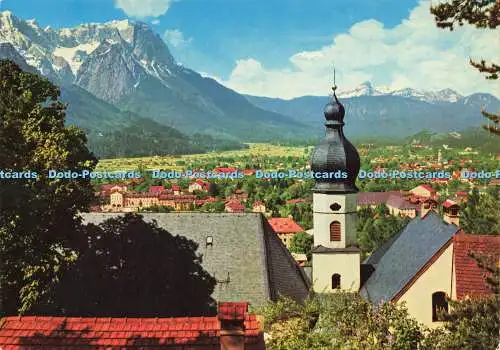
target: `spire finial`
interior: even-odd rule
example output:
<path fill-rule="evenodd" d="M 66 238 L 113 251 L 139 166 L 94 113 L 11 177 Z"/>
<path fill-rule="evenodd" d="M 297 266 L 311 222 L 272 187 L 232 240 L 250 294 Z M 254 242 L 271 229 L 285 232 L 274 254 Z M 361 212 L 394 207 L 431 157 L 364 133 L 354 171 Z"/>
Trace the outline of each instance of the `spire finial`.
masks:
<path fill-rule="evenodd" d="M 336 82 L 336 71 L 335 66 L 333 67 L 334 73 L 333 71 L 334 75 L 334 84 L 332 88 L 332 89 L 334 93 L 334 96 L 337 89 Z"/>

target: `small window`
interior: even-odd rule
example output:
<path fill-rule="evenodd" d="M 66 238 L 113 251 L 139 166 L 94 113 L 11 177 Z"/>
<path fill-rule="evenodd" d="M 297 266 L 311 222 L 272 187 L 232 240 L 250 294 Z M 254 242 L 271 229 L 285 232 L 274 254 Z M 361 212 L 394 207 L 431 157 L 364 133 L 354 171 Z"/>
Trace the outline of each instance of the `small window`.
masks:
<path fill-rule="evenodd" d="M 330 241 L 340 241 L 341 239 L 341 226 L 339 222 L 337 221 L 333 221 L 330 225 Z"/>
<path fill-rule="evenodd" d="M 432 321 L 435 322 L 440 321 L 440 317 L 439 317 L 442 312 L 447 313 L 448 311 L 448 303 L 446 299 L 446 294 L 443 292 L 436 292 L 432 294 Z"/>
<path fill-rule="evenodd" d="M 213 237 L 211 236 L 207 236 L 206 239 L 206 246 L 213 245 Z"/>
<path fill-rule="evenodd" d="M 341 277 L 339 274 L 333 274 L 332 277 L 332 289 L 340 289 Z"/>

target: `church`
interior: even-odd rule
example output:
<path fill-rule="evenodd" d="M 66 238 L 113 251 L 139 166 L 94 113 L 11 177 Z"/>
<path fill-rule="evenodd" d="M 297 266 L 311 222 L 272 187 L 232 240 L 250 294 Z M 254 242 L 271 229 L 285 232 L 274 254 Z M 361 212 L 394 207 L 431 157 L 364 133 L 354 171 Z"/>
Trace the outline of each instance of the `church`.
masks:
<path fill-rule="evenodd" d="M 347 174 L 345 179 L 322 178 L 316 180 L 313 190 L 313 227 L 314 246 L 312 252 L 312 278 L 313 290 L 318 293 L 331 293 L 340 290 L 359 291 L 362 296 L 374 303 L 391 302 L 404 302 L 411 316 L 428 327 L 435 327 L 440 325 L 437 315 L 439 309 L 448 310 L 447 298 L 454 300 L 493 295 L 485 280 L 485 273 L 471 256 L 471 252 L 497 257 L 500 250 L 500 236 L 466 234 L 455 225 L 444 221 L 433 208 L 423 204 L 419 214 L 404 228 L 362 262 L 361 251 L 357 245 L 356 218 L 358 188 L 355 183 L 360 167 L 360 159 L 356 148 L 348 141 L 343 132 L 345 109 L 337 98 L 334 85 L 332 100 L 324 108 L 326 133 L 324 140 L 314 149 L 311 160 L 311 170 L 315 172 L 333 172 L 340 171 Z"/>

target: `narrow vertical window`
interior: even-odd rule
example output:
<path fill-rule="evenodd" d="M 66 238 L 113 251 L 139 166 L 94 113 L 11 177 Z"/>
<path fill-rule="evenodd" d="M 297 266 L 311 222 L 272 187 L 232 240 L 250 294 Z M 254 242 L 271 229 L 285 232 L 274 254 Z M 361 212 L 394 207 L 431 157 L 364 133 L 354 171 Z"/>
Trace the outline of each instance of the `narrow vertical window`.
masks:
<path fill-rule="evenodd" d="M 330 241 L 340 241 L 341 239 L 341 226 L 340 222 L 336 221 L 333 221 L 330 225 Z"/>
<path fill-rule="evenodd" d="M 432 294 L 432 320 L 433 322 L 440 321 L 439 316 L 441 312 L 443 312 L 447 313 L 448 311 L 448 303 L 446 299 L 446 294 L 443 292 L 436 292 Z"/>
<path fill-rule="evenodd" d="M 340 289 L 341 280 L 341 276 L 338 274 L 333 274 L 332 277 L 332 289 Z"/>

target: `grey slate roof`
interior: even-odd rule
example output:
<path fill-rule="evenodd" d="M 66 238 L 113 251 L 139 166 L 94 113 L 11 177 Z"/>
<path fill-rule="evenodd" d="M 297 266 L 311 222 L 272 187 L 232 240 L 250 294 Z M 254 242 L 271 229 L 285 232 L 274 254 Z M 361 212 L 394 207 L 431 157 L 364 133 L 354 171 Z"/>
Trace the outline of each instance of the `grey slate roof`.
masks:
<path fill-rule="evenodd" d="M 197 252 L 203 256 L 202 266 L 218 280 L 226 280 L 229 272 L 230 283 L 218 283 L 212 296 L 219 301 L 247 301 L 253 306 L 259 306 L 269 300 L 275 300 L 280 293 L 301 302 L 307 296 L 309 284 L 306 276 L 263 216 L 258 213 L 206 213 L 183 212 L 179 213 L 141 213 L 145 221 L 149 222 L 155 220 L 159 226 L 174 235 L 180 235 L 199 243 Z M 124 215 L 115 213 L 86 213 L 82 215 L 84 222 L 97 224 L 109 218 Z M 206 241 L 207 236 L 213 236 L 213 244 L 207 246 Z"/>
<path fill-rule="evenodd" d="M 424 218 L 416 217 L 399 233 L 393 239 L 373 253 L 373 258 L 368 258 L 365 262 L 373 265 L 376 269 L 360 290 L 361 295 L 376 303 L 383 301 L 390 301 L 418 272 L 445 244 L 458 230 L 457 226 L 445 223 L 437 213 L 431 211 Z"/>

